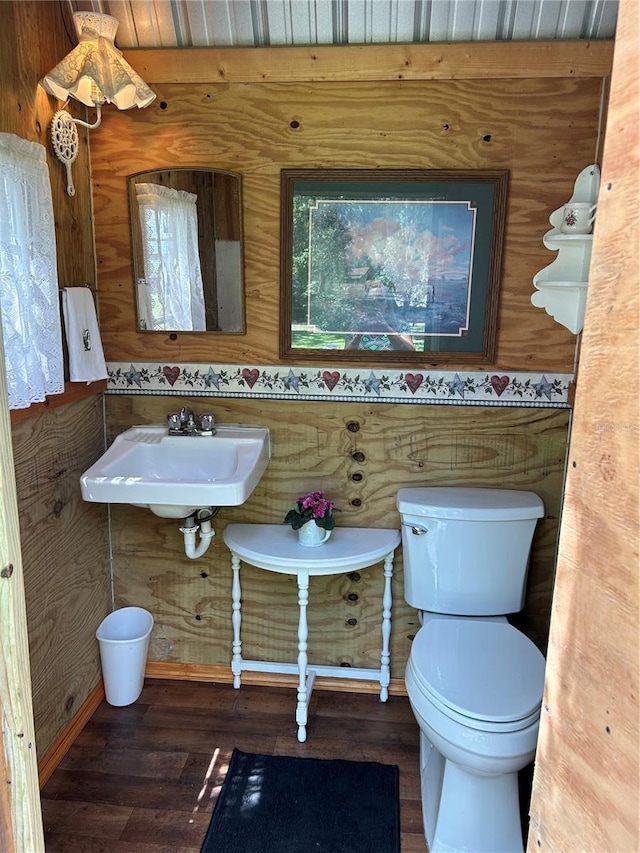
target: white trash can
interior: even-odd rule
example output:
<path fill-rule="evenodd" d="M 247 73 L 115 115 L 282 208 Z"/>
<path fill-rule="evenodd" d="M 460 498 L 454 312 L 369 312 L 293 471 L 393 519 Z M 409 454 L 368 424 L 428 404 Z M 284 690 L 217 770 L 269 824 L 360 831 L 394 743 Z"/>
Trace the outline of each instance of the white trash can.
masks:
<path fill-rule="evenodd" d="M 109 614 L 102 622 L 96 632 L 96 637 L 99 643 L 104 685 L 107 702 L 114 706 L 124 706 L 134 703 L 139 697 L 143 687 L 146 661 L 150 636 L 153 626 L 153 616 L 141 607 L 123 607 Z"/>

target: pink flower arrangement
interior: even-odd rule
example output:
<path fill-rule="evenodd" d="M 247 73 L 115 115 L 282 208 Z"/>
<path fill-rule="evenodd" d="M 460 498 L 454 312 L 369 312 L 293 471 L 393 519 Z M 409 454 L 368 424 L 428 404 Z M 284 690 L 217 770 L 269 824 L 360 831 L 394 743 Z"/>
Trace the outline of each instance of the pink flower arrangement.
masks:
<path fill-rule="evenodd" d="M 313 520 L 317 526 L 327 530 L 332 530 L 335 526 L 334 511 L 339 511 L 334 506 L 333 502 L 327 500 L 322 491 L 316 491 L 298 498 L 296 504 L 296 508 L 289 511 L 283 521 L 290 524 L 294 530 L 298 530 L 306 523 Z"/>

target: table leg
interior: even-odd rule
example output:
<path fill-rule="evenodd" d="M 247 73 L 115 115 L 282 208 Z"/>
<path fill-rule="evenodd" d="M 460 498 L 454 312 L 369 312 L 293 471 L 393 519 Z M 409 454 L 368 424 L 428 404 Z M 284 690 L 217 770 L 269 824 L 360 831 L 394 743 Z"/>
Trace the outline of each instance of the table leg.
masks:
<path fill-rule="evenodd" d="M 381 702 L 386 702 L 388 698 L 388 689 L 390 682 L 390 645 L 391 623 L 392 593 L 391 582 L 392 582 L 394 553 L 392 552 L 384 559 L 384 580 L 383 603 L 382 638 L 382 647 L 380 681 L 381 687 L 380 696 Z"/>
<path fill-rule="evenodd" d="M 241 597 L 240 574 L 240 560 L 236 554 L 232 552 L 232 615 L 233 635 L 232 658 L 231 667 L 234 678 L 233 682 L 234 688 L 239 688 L 241 684 L 242 663 L 240 630 L 241 626 Z"/>
<path fill-rule="evenodd" d="M 299 569 L 297 573 L 299 613 L 298 638 L 298 659 L 299 681 L 297 698 L 296 721 L 298 725 L 298 741 L 303 743 L 306 739 L 306 729 L 308 706 L 307 681 L 307 672 L 308 658 L 307 649 L 308 629 L 306 613 L 309 595 L 309 571 L 304 569 Z"/>

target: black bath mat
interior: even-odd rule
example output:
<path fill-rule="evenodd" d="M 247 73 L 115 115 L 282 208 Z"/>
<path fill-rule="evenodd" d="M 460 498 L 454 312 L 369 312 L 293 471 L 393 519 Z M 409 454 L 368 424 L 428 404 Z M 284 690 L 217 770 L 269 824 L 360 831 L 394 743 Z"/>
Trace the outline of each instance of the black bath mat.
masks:
<path fill-rule="evenodd" d="M 374 763 L 259 755 L 234 750 L 229 767 L 200 853 L 400 853 L 399 789 L 399 767 Z"/>

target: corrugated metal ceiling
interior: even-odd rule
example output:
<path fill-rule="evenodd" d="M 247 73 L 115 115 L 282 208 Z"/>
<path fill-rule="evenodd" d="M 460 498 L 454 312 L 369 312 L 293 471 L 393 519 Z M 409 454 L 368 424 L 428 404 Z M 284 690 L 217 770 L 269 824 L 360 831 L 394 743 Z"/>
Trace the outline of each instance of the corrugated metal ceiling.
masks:
<path fill-rule="evenodd" d="M 619 0 L 64 0 L 70 11 L 91 10 L 111 14 L 120 21 L 116 42 L 121 49 L 135 48 L 209 46 L 221 47 L 331 44 L 402 43 L 567 39 L 605 39 L 614 37 Z"/>

